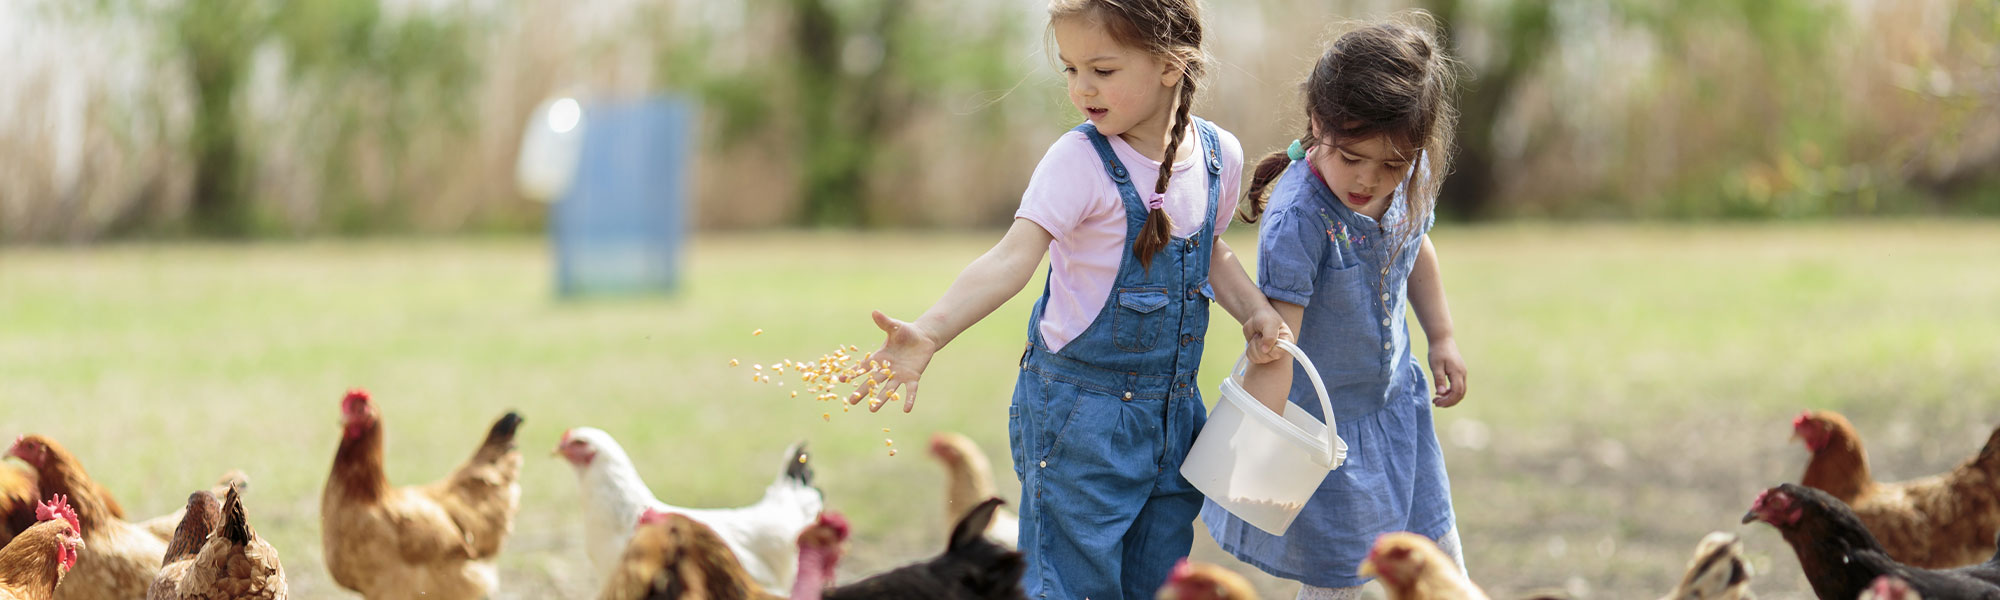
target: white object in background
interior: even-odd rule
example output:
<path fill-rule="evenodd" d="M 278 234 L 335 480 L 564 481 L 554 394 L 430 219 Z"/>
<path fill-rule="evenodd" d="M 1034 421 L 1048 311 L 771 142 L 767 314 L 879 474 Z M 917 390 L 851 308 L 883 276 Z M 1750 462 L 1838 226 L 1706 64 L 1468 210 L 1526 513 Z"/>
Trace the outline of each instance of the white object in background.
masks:
<path fill-rule="evenodd" d="M 523 134 L 515 172 L 518 186 L 523 195 L 538 201 L 552 202 L 558 199 L 569 189 L 574 177 L 581 149 L 586 122 L 580 103 L 573 98 L 563 97 L 543 102 L 532 114 Z"/>
<path fill-rule="evenodd" d="M 1287 410 L 1281 415 L 1270 410 L 1245 391 L 1240 382 L 1246 363 L 1242 358 L 1231 376 L 1221 383 L 1221 397 L 1183 462 L 1181 474 L 1209 498 L 1242 520 L 1276 536 L 1284 533 L 1329 473 L 1344 462 L 1348 446 L 1338 436 L 1330 399 L 1317 370 L 1299 347 L 1281 339 L 1277 345 L 1295 357 L 1313 384 L 1326 422 L 1321 423 L 1302 410 Z"/>

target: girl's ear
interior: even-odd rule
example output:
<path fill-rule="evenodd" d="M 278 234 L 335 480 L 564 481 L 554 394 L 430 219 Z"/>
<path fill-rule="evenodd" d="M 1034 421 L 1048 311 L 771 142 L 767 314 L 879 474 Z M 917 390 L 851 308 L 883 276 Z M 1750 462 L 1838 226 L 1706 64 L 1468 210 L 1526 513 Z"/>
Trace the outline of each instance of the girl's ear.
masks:
<path fill-rule="evenodd" d="M 1160 61 L 1162 65 L 1161 81 L 1163 86 L 1172 89 L 1177 89 L 1185 75 L 1185 69 L 1175 61 Z"/>

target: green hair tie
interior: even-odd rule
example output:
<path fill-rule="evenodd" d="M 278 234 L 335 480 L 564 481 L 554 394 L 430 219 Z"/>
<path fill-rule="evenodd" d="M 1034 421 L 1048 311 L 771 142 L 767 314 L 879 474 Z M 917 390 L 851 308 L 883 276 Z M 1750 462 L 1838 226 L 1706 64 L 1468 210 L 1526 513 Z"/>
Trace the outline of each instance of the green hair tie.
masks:
<path fill-rule="evenodd" d="M 1295 161 L 1303 159 L 1307 156 L 1301 140 L 1294 139 L 1286 150 L 1287 157 L 1291 160 Z"/>

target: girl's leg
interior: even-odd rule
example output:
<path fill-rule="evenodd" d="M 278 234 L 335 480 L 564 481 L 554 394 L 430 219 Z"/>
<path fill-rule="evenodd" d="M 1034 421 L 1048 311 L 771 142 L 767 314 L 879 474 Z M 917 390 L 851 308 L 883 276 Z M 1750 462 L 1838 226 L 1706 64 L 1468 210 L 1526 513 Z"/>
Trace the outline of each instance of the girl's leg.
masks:
<path fill-rule="evenodd" d="M 1452 528 L 1442 537 L 1438 541 L 1438 546 L 1449 556 L 1453 558 L 1462 572 L 1469 574 L 1463 556 L 1459 532 L 1455 522 Z"/>
<path fill-rule="evenodd" d="M 1323 588 L 1306 585 L 1299 590 L 1296 600 L 1360 600 L 1362 586 L 1334 588 Z"/>

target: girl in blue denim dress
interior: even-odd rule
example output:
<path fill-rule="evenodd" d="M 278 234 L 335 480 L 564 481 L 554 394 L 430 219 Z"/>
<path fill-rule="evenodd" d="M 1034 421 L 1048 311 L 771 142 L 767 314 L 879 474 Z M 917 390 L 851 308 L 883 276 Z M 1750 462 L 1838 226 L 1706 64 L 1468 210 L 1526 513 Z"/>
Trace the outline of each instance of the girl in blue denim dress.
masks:
<path fill-rule="evenodd" d="M 1212 298 L 1243 323 L 1253 361 L 1276 357 L 1275 341 L 1291 334 L 1216 232 L 1227 225 L 1243 163 L 1240 145 L 1226 132 L 1190 113 L 1195 87 L 1204 65 L 1197 0 L 1056 0 L 1050 3 L 1051 26 L 1072 103 L 1090 119 L 1059 139 L 1036 168 L 1014 224 L 994 248 L 967 267 L 938 302 L 912 323 L 873 314 L 888 340 L 862 362 L 871 368 L 849 402 L 869 399 L 871 411 L 899 399 L 911 411 L 924 369 L 938 349 L 1024 288 L 1044 254 L 1051 256 L 1048 284 L 1032 313 L 1009 413 L 1011 457 L 1022 484 L 1018 543 L 1027 560 L 1023 584 L 1029 598 L 1150 599 L 1191 546 L 1202 496 L 1178 471 L 1207 415 L 1196 382 Z"/>
<path fill-rule="evenodd" d="M 1453 64 L 1420 11 L 1398 22 L 1370 23 L 1338 38 L 1322 56 L 1304 85 L 1308 135 L 1260 162 L 1248 190 L 1244 220 L 1266 219 L 1260 231 L 1260 287 L 1292 329 L 1327 386 L 1339 436 L 1349 445 L 1346 461 L 1329 474 L 1283 536 L 1272 535 L 1238 519 L 1210 501 L 1201 516 L 1221 548 L 1273 575 L 1303 582 L 1299 598 L 1359 598 L 1358 567 L 1379 534 L 1406 530 L 1432 538 L 1463 567 L 1443 457 L 1433 427 L 1431 406 L 1453 407 L 1466 393 L 1466 369 L 1453 339 L 1435 251 L 1428 238 L 1438 183 L 1447 168 L 1455 115 L 1450 103 Z M 1248 369 L 1245 389 L 1275 410 L 1303 410 L 1322 418 L 1315 391 L 1288 356 Z M 1406 303 L 1417 315 L 1429 340 L 1430 367 L 1440 383 L 1434 397 L 1411 350 L 1405 320 Z M 1261 193 L 1276 179 L 1267 215 Z"/>

